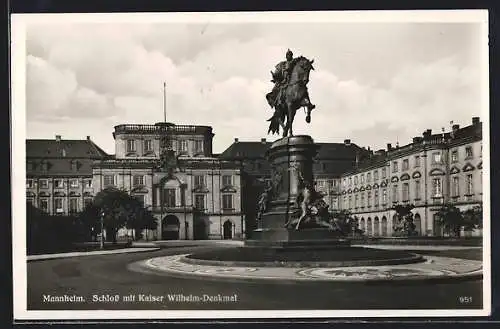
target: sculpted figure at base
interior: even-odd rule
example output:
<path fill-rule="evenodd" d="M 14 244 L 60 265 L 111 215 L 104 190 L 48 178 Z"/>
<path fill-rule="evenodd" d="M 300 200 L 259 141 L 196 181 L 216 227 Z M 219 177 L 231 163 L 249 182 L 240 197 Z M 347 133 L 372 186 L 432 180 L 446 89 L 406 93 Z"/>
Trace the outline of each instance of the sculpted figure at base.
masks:
<path fill-rule="evenodd" d="M 293 136 L 292 126 L 296 112 L 299 108 L 303 107 L 307 110 L 306 118 L 306 122 L 309 123 L 311 119 L 311 112 L 316 106 L 310 102 L 307 86 L 310 71 L 315 69 L 312 65 L 314 61 L 301 56 L 294 58 L 291 49 L 286 52 L 286 60 L 281 62 L 275 67 L 275 71 L 271 72 L 272 78 L 271 82 L 275 84 L 271 92 L 265 96 L 271 108 L 275 110 L 273 116 L 269 119 L 270 123 L 268 133 L 279 134 L 279 128 L 282 127 L 283 131 L 283 137 Z"/>
<path fill-rule="evenodd" d="M 259 198 L 258 205 L 257 217 L 257 221 L 261 221 L 262 215 L 266 212 L 270 198 L 271 191 L 271 187 L 266 187 L 266 188 L 260 196 Z"/>

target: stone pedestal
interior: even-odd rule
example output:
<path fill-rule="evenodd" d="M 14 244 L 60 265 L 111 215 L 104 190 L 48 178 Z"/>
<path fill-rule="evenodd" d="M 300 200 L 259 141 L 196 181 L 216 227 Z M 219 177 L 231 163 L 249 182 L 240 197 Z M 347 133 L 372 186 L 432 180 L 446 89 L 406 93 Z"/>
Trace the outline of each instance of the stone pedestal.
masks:
<path fill-rule="evenodd" d="M 251 240 L 247 240 L 245 245 L 251 247 L 298 247 L 303 248 L 317 246 L 347 246 L 349 242 L 340 238 L 339 233 L 325 228 L 306 228 L 298 230 L 285 228 L 285 225 L 289 220 L 300 217 L 301 211 L 296 201 L 297 197 L 300 192 L 300 181 L 314 182 L 313 171 L 313 160 L 317 153 L 319 148 L 310 136 L 304 135 L 281 138 L 270 146 L 266 155 L 272 169 L 271 183 L 272 187 L 270 199 L 266 210 L 258 222 L 258 229 L 253 231 Z"/>

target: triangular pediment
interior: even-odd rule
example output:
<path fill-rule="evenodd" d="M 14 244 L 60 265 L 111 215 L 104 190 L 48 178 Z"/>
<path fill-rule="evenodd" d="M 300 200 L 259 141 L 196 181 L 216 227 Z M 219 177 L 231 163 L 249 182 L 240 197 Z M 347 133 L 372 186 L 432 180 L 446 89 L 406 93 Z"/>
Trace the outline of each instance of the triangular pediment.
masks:
<path fill-rule="evenodd" d="M 71 191 L 69 195 L 72 196 L 80 196 L 80 193 L 79 192 Z"/>
<path fill-rule="evenodd" d="M 364 191 L 365 189 L 365 187 L 361 187 L 360 190 L 360 191 Z"/>
<path fill-rule="evenodd" d="M 386 187 L 387 185 L 388 184 L 384 181 L 385 182 L 382 182 L 380 186 L 382 187 Z"/>
<path fill-rule="evenodd" d="M 221 192 L 228 193 L 235 193 L 237 192 L 236 188 L 235 188 L 232 186 L 224 186 L 221 190 Z"/>
<path fill-rule="evenodd" d="M 482 162 L 481 162 L 477 165 L 477 169 L 482 169 Z"/>
<path fill-rule="evenodd" d="M 366 190 L 371 190 L 372 189 L 371 185 L 368 185 L 366 188 Z"/>
<path fill-rule="evenodd" d="M 349 188 L 348 193 L 352 193 L 352 189 L 350 189 Z"/>
<path fill-rule="evenodd" d="M 376 182 L 373 186 L 374 189 L 379 188 L 379 184 L 377 183 Z"/>
<path fill-rule="evenodd" d="M 63 197 L 67 195 L 63 192 L 57 191 L 58 192 L 54 192 L 54 196 L 58 196 Z"/>
<path fill-rule="evenodd" d="M 415 171 L 412 175 L 412 178 L 419 178 L 421 177 L 421 173 L 419 171 Z"/>
<path fill-rule="evenodd" d="M 51 195 L 47 192 L 43 191 L 39 193 L 39 196 L 42 197 L 48 197 Z"/>
<path fill-rule="evenodd" d="M 400 179 L 396 176 L 394 176 L 391 178 L 391 182 L 398 182 L 399 180 Z"/>
<path fill-rule="evenodd" d="M 147 193 L 149 192 L 147 188 L 144 186 L 138 186 L 134 188 L 130 191 L 133 193 Z"/>
<path fill-rule="evenodd" d="M 460 169 L 458 167 L 454 166 L 450 169 L 450 174 L 456 174 L 460 172 Z"/>
<path fill-rule="evenodd" d="M 195 193 L 209 193 L 209 191 L 207 187 L 203 186 L 199 186 L 194 188 L 191 190 Z"/>
<path fill-rule="evenodd" d="M 431 176 L 436 176 L 445 175 L 445 172 L 442 170 L 438 168 L 434 168 L 436 169 L 431 170 L 429 174 Z"/>
<path fill-rule="evenodd" d="M 408 180 L 410 179 L 410 175 L 406 173 L 404 174 L 400 177 L 400 179 L 401 181 Z"/>
<path fill-rule="evenodd" d="M 461 169 L 465 172 L 474 170 L 475 168 L 472 164 L 468 163 Z"/>

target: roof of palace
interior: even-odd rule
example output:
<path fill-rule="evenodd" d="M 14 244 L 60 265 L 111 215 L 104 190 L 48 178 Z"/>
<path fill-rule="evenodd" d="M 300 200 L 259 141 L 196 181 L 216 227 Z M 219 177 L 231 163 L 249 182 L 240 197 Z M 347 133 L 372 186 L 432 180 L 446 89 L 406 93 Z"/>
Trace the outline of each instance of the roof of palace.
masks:
<path fill-rule="evenodd" d="M 30 139 L 26 140 L 26 156 L 27 174 L 38 176 L 81 176 L 92 175 L 92 161 L 95 159 L 100 159 L 108 156 L 106 152 L 88 138 L 84 140 L 46 139 Z"/>

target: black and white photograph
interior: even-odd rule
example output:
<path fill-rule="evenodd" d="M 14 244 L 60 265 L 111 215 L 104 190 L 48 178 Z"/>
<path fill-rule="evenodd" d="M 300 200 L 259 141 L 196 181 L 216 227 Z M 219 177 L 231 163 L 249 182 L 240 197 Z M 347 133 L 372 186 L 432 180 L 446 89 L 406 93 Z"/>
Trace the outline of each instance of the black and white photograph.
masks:
<path fill-rule="evenodd" d="M 63 14 L 13 14 L 11 34 L 13 268 L 14 314 L 15 320 L 45 320 L 301 318 L 450 317 L 486 316 L 491 313 L 488 18 L 487 10 L 421 11 L 352 11 Z"/>

